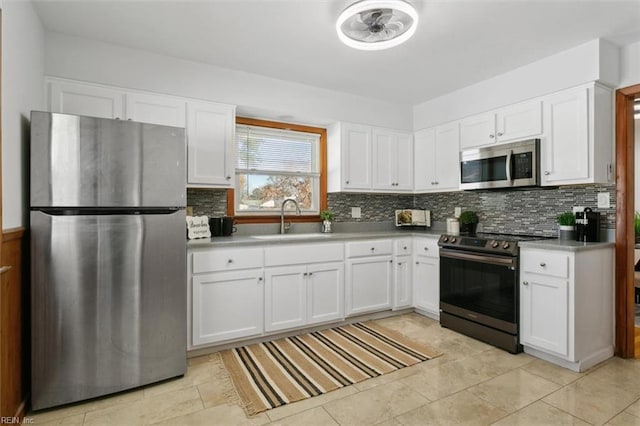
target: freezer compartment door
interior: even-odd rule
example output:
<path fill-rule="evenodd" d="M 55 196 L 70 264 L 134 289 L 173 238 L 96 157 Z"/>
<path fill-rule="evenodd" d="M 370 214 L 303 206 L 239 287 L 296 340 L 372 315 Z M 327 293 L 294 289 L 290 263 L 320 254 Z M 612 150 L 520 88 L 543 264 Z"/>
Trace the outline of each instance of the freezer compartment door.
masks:
<path fill-rule="evenodd" d="M 181 211 L 166 215 L 111 215 L 51 216 L 39 211 L 31 211 L 32 286 L 31 290 L 32 348 L 32 408 L 36 410 L 113 393 L 184 374 L 186 370 L 186 303 L 187 298 L 186 273 L 185 213 Z"/>
<path fill-rule="evenodd" d="M 116 120 L 34 111 L 31 115 L 31 207 L 151 207 L 184 206 L 186 202 L 185 139 L 184 129 L 122 120 Z"/>

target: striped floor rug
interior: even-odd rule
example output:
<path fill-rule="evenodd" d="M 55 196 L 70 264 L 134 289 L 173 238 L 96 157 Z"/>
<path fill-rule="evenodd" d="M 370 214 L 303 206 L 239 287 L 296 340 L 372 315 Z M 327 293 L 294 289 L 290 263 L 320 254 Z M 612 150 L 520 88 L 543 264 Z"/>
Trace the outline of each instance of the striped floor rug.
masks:
<path fill-rule="evenodd" d="M 354 324 L 224 351 L 220 355 L 248 414 L 253 415 L 282 405 L 318 395 L 440 356 L 439 352 L 422 344 L 418 344 L 395 332 L 371 322 Z"/>

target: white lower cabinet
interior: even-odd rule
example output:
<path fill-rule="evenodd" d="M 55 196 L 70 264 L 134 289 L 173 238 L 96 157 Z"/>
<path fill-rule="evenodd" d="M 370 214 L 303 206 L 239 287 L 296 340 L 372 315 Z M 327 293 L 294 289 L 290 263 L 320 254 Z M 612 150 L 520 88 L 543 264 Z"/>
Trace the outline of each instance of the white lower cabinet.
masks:
<path fill-rule="evenodd" d="M 613 247 L 591 248 L 577 251 L 528 248 L 524 242 L 521 251 L 520 294 L 520 340 L 526 352 L 576 371 L 583 371 L 612 356 L 614 344 L 613 327 L 614 322 L 613 301 L 614 276 L 613 263 Z"/>
<path fill-rule="evenodd" d="M 336 262 L 336 263 L 312 265 L 308 267 L 308 273 L 307 290 L 308 294 L 307 305 L 307 316 L 308 324 L 314 324 L 334 320 L 340 320 L 344 318 L 344 262 Z"/>
<path fill-rule="evenodd" d="M 372 240 L 347 243 L 345 248 L 347 256 L 346 265 L 346 273 L 345 312 L 347 316 L 389 309 L 392 307 L 393 257 L 392 239 L 385 240 Z"/>
<path fill-rule="evenodd" d="M 395 256 L 394 267 L 394 288 L 393 309 L 398 309 L 411 307 L 412 303 L 412 257 L 409 255 L 405 255 L 401 256 Z"/>
<path fill-rule="evenodd" d="M 439 250 L 437 244 L 437 239 L 415 237 L 414 242 L 413 287 L 413 305 L 416 309 L 433 318 L 439 319 Z"/>
<path fill-rule="evenodd" d="M 262 269 L 212 273 L 193 276 L 192 281 L 192 342 L 193 346 L 208 344 L 259 335 L 263 332 L 263 282 Z"/>

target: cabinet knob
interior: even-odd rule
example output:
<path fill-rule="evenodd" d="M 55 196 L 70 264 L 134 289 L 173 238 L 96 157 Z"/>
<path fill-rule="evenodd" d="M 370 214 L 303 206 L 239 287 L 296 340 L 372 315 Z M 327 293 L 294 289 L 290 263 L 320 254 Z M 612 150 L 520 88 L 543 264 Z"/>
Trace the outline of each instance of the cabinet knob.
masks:
<path fill-rule="evenodd" d="M 389 263 L 393 263 L 393 260 L 390 260 Z"/>
<path fill-rule="evenodd" d="M 403 250 L 407 250 L 407 246 L 405 246 L 404 245 Z"/>
<path fill-rule="evenodd" d="M 419 261 L 416 261 L 415 264 L 418 265 L 419 265 Z"/>
<path fill-rule="evenodd" d="M 429 248 L 425 246 L 424 249 L 426 251 L 430 250 L 429 249 Z"/>
<path fill-rule="evenodd" d="M 545 175 L 550 175 L 550 172 L 549 171 L 545 171 L 544 174 Z"/>
<path fill-rule="evenodd" d="M 435 185 L 435 182 L 433 181 L 429 183 L 432 185 Z"/>
<path fill-rule="evenodd" d="M 529 284 L 528 281 L 523 281 L 523 285 L 527 286 Z"/>
<path fill-rule="evenodd" d="M 372 247 L 371 250 L 373 253 L 375 251 L 375 247 Z"/>
<path fill-rule="evenodd" d="M 263 277 L 259 277 L 258 280 L 259 281 L 263 281 Z"/>
<path fill-rule="evenodd" d="M 397 265 L 401 266 L 402 264 L 402 262 L 398 262 Z"/>
<path fill-rule="evenodd" d="M 345 184 L 349 185 L 347 184 L 349 184 L 349 180 L 348 180 L 344 182 L 346 183 Z"/>
<path fill-rule="evenodd" d="M 503 132 L 498 132 L 497 135 L 499 136 L 503 136 Z"/>
<path fill-rule="evenodd" d="M 546 267 L 546 263 L 544 262 L 540 262 L 540 266 L 542 267 Z"/>
<path fill-rule="evenodd" d="M 437 181 L 435 181 L 435 184 L 437 185 L 440 183 Z"/>
<path fill-rule="evenodd" d="M 233 259 L 228 259 L 228 262 L 226 263 L 231 264 L 233 263 Z"/>
<path fill-rule="evenodd" d="M 490 134 L 489 137 L 491 139 L 495 138 L 496 137 L 492 134 Z"/>
<path fill-rule="evenodd" d="M 231 180 L 231 176 L 226 176 L 225 179 L 227 180 Z"/>
<path fill-rule="evenodd" d="M 314 274 L 311 272 L 307 275 L 311 276 Z"/>
<path fill-rule="evenodd" d="M 303 273 L 303 276 L 306 276 L 304 277 L 308 276 L 308 273 L 304 272 L 306 273 Z"/>

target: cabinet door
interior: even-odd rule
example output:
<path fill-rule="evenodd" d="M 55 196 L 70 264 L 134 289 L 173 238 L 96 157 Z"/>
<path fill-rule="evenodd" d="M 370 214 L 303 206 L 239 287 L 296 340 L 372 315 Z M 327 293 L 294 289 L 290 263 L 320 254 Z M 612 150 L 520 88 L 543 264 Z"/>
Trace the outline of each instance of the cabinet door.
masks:
<path fill-rule="evenodd" d="M 344 123 L 342 131 L 342 147 L 344 160 L 342 163 L 342 175 L 345 176 L 344 189 L 348 190 L 355 189 L 371 189 L 372 183 L 371 165 L 372 161 L 371 154 L 372 149 L 371 142 L 371 127 L 359 125 Z"/>
<path fill-rule="evenodd" d="M 394 140 L 394 136 L 391 131 L 380 129 L 373 129 L 372 138 L 373 166 L 373 189 L 387 190 L 391 190 L 395 189 L 396 183 L 396 169 L 395 165 L 396 149 L 396 144 Z"/>
<path fill-rule="evenodd" d="M 340 320 L 344 318 L 344 263 L 331 263 L 314 265 L 308 267 L 307 285 L 308 297 L 308 323 L 311 324 L 333 320 Z"/>
<path fill-rule="evenodd" d="M 457 122 L 436 127 L 435 138 L 435 174 L 436 190 L 443 191 L 458 190 L 460 182 L 459 171 L 460 173 L 460 156 L 459 158 L 460 145 L 459 126 Z"/>
<path fill-rule="evenodd" d="M 136 93 L 127 93 L 126 99 L 127 109 L 127 118 L 135 121 L 163 125 L 178 127 L 185 127 L 185 100 L 164 96 Z"/>
<path fill-rule="evenodd" d="M 228 188 L 234 186 L 235 162 L 235 106 L 203 102 L 188 102 L 187 107 L 188 164 L 187 185 L 201 187 L 219 187 Z"/>
<path fill-rule="evenodd" d="M 262 269 L 244 271 L 224 272 L 192 276 L 192 342 L 194 346 L 258 335 L 263 332 L 263 284 Z"/>
<path fill-rule="evenodd" d="M 544 98 L 544 129 L 545 137 L 541 144 L 542 180 L 542 185 L 554 185 L 587 182 L 590 176 L 589 169 L 592 142 L 589 137 L 588 103 L 589 97 L 588 87 L 566 91 Z"/>
<path fill-rule="evenodd" d="M 518 104 L 499 110 L 496 115 L 497 119 L 497 132 L 496 137 L 498 142 L 505 142 L 534 137 L 542 134 L 542 101 L 538 100 Z"/>
<path fill-rule="evenodd" d="M 552 352 L 560 356 L 567 357 L 569 353 L 569 323 L 568 294 L 569 286 L 567 280 L 543 275 L 523 273 L 521 278 L 520 289 L 520 317 L 521 343 L 525 346 L 529 345 L 533 347 Z"/>
<path fill-rule="evenodd" d="M 269 268 L 265 269 L 265 331 L 273 331 L 287 329 L 306 325 L 307 319 L 307 272 L 305 266 L 297 266 L 293 267 Z"/>
<path fill-rule="evenodd" d="M 393 166 L 395 170 L 395 189 L 398 190 L 408 191 L 413 189 L 414 146 L 412 134 L 402 133 L 399 132 L 395 134 L 395 140 L 394 161 Z"/>
<path fill-rule="evenodd" d="M 347 268 L 346 273 L 347 277 L 346 288 L 346 314 L 351 315 L 388 309 L 392 307 L 392 293 L 391 289 L 392 277 L 392 260 L 391 256 L 376 256 L 376 257 L 356 259 L 347 261 Z"/>
<path fill-rule="evenodd" d="M 103 118 L 124 118 L 125 96 L 124 92 L 96 86 L 71 83 L 53 80 L 48 83 L 49 87 L 49 111 L 54 112 L 81 115 Z"/>
<path fill-rule="evenodd" d="M 496 143 L 495 132 L 496 125 L 495 122 L 495 112 L 490 113 L 477 115 L 464 119 L 460 121 L 460 146 L 462 150 L 466 149 Z"/>
<path fill-rule="evenodd" d="M 414 144 L 415 161 L 414 170 L 414 182 L 416 191 L 431 191 L 435 189 L 436 175 L 436 167 L 437 161 L 435 155 L 436 148 L 435 147 L 436 143 L 435 128 L 424 129 L 415 133 Z"/>
<path fill-rule="evenodd" d="M 439 259 L 423 256 L 416 256 L 413 271 L 413 301 L 414 307 L 421 309 L 434 315 L 439 318 Z"/>
<path fill-rule="evenodd" d="M 412 271 L 411 256 L 409 255 L 395 256 L 394 281 L 394 291 L 393 308 L 395 309 L 408 307 L 412 306 Z"/>

